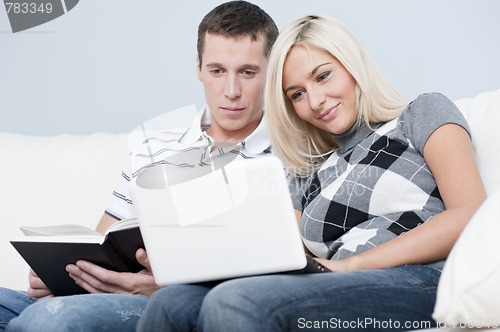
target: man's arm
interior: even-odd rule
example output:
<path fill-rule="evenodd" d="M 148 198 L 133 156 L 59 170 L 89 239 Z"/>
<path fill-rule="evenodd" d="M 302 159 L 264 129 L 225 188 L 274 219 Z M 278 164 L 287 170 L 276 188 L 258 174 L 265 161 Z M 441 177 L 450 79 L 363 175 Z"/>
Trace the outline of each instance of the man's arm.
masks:
<path fill-rule="evenodd" d="M 102 234 L 104 234 L 110 226 L 119 221 L 119 220 L 106 213 L 104 213 L 96 227 L 96 231 L 97 231 Z"/>

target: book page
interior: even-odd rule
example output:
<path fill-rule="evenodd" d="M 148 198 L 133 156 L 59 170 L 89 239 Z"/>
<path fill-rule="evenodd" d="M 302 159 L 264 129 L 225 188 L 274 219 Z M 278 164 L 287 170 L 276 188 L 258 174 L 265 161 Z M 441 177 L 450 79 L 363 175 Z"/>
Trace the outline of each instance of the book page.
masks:
<path fill-rule="evenodd" d="M 63 224 L 65 225 L 45 226 L 38 226 L 34 227 L 30 226 L 21 226 L 20 228 L 24 235 L 29 236 L 103 236 L 96 231 L 89 228 L 81 225 L 71 224 Z"/>
<path fill-rule="evenodd" d="M 139 226 L 138 219 L 136 218 L 127 218 L 129 219 L 125 219 L 121 220 L 110 226 L 106 232 L 106 234 L 115 231 L 119 230 L 123 230 L 132 228 L 137 227 Z"/>
<path fill-rule="evenodd" d="M 20 229 L 24 235 L 29 236 L 91 236 L 102 237 L 102 234 L 94 230 L 82 225 L 72 224 L 62 224 L 64 225 L 44 226 L 21 226 Z M 108 229 L 106 233 L 113 231 L 125 229 L 133 228 L 138 226 L 138 220 L 135 218 L 131 218 L 129 219 L 124 219 L 114 224 Z"/>

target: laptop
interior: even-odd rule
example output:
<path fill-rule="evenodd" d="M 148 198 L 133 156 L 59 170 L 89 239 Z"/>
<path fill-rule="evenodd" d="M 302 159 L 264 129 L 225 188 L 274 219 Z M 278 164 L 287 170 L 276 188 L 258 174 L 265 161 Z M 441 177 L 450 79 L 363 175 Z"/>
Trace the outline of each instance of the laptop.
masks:
<path fill-rule="evenodd" d="M 226 157 L 222 156 L 202 167 L 184 167 L 168 163 L 145 168 L 132 182 L 132 196 L 137 212 L 140 228 L 156 282 L 160 286 L 172 284 L 201 282 L 305 269 L 307 263 L 282 163 L 275 155 L 235 161 L 229 152 Z"/>

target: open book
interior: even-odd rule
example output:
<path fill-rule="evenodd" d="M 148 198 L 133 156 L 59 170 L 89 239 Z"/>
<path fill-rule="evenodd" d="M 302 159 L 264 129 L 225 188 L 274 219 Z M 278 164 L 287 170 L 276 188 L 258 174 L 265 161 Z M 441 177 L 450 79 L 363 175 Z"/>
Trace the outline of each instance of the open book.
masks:
<path fill-rule="evenodd" d="M 145 268 L 135 259 L 136 250 L 144 246 L 137 219 L 126 219 L 116 223 L 109 228 L 105 235 L 81 225 L 64 225 L 40 227 L 20 227 L 24 235 L 9 241 L 51 291 L 56 295 L 69 295 L 86 293 L 86 291 L 76 284 L 65 269 L 67 264 L 73 264 L 80 260 L 86 260 L 104 268 L 120 272 L 137 272 Z"/>

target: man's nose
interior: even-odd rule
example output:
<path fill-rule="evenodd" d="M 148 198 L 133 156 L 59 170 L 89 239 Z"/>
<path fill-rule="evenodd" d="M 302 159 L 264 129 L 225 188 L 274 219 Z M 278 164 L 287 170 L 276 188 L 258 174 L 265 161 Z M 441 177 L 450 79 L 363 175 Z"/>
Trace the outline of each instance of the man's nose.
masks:
<path fill-rule="evenodd" d="M 225 93 L 226 97 L 230 99 L 234 99 L 240 97 L 241 95 L 241 87 L 240 82 L 237 76 L 238 75 L 228 75 L 225 84 Z"/>

